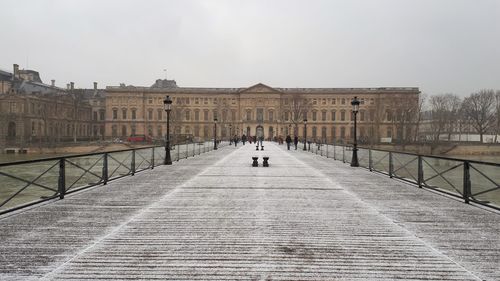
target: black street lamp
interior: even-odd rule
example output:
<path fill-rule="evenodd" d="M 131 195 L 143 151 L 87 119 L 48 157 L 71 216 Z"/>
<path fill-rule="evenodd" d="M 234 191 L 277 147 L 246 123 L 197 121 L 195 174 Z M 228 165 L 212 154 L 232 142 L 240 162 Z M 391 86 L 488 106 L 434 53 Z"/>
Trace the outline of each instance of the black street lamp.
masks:
<path fill-rule="evenodd" d="M 172 165 L 171 155 L 170 150 L 170 130 L 169 126 L 170 118 L 171 107 L 172 103 L 172 99 L 168 96 L 167 95 L 163 102 L 164 104 L 164 110 L 166 111 L 167 115 L 167 130 L 166 135 L 165 150 L 165 154 L 164 165 Z"/>
<path fill-rule="evenodd" d="M 354 128 L 353 137 L 354 135 L 353 147 L 351 165 L 351 167 L 359 167 L 358 157 L 357 152 L 358 151 L 357 146 L 357 114 L 359 110 L 359 106 L 360 102 L 357 98 L 358 97 L 353 97 L 355 98 L 351 101 L 353 116 L 354 114 Z"/>
<path fill-rule="evenodd" d="M 219 149 L 217 147 L 217 141 L 216 137 L 217 133 L 217 118 L 214 118 L 214 150 L 215 150 Z"/>
<path fill-rule="evenodd" d="M 307 118 L 305 118 L 303 119 L 304 125 L 304 145 L 303 150 L 305 151 L 307 150 L 306 146 L 307 142 Z"/>

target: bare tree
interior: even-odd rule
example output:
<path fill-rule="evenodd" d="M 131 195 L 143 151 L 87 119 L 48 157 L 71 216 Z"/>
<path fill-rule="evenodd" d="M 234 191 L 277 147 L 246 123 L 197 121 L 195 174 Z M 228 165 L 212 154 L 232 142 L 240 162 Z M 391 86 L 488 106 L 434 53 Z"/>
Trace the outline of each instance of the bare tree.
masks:
<path fill-rule="evenodd" d="M 308 112 L 311 110 L 312 106 L 311 102 L 303 95 L 297 94 L 290 97 L 286 98 L 288 100 L 286 104 L 285 102 L 282 108 L 283 108 L 282 114 L 285 114 L 285 112 L 288 112 L 290 121 L 293 125 L 297 133 L 298 133 L 297 129 L 299 124 L 301 124 L 306 117 Z M 282 118 L 283 120 L 286 118 Z"/>
<path fill-rule="evenodd" d="M 476 131 L 480 136 L 480 141 L 483 142 L 483 135 L 490 129 L 494 127 L 495 123 L 495 114 L 494 110 L 495 104 L 495 92 L 492 90 L 481 90 L 477 93 L 472 93 L 469 97 L 465 98 L 462 104 L 462 108 L 464 113 L 466 117 L 470 118 L 471 124 Z"/>
<path fill-rule="evenodd" d="M 423 113 L 424 105 L 427 99 L 427 95 L 425 94 L 420 94 L 419 97 L 418 105 L 417 110 L 416 122 L 414 138 L 414 142 L 417 142 L 420 131 L 420 127 Z"/>
<path fill-rule="evenodd" d="M 402 144 L 410 143 L 413 138 L 415 132 L 416 124 L 418 123 L 419 109 L 419 102 L 413 99 L 403 96 L 391 100 L 392 104 L 390 107 L 396 109 L 395 111 L 394 118 L 392 119 L 396 129 L 396 134 L 398 141 Z"/>
<path fill-rule="evenodd" d="M 448 134 L 448 140 L 450 140 L 453 129 L 456 125 L 458 121 L 458 117 L 460 112 L 461 102 L 460 98 L 457 95 L 448 93 L 446 94 L 431 96 L 429 100 L 431 112 L 432 113 L 430 126 L 433 142 L 439 142 L 441 134 Z"/>

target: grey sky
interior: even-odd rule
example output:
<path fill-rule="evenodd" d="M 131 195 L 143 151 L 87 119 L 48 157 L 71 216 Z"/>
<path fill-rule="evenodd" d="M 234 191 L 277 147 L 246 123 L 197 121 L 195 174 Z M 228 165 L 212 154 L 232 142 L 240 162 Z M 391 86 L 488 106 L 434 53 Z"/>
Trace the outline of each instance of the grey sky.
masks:
<path fill-rule="evenodd" d="M 49 83 L 53 78 L 60 87 L 73 80 L 77 87 L 92 87 L 93 80 L 99 82 L 100 86 L 126 84 L 149 86 L 158 78 L 165 77 L 163 69 L 167 69 L 168 79 L 176 79 L 179 86 L 244 87 L 260 82 L 274 87 L 359 87 L 416 86 L 428 94 L 452 92 L 463 96 L 483 88 L 500 88 L 500 0 L 419 0 L 271 1 L 122 1 L 100 0 L 20 1 L 0 0 L 1 39 L 0 68 L 10 71 L 14 62 L 22 67 L 40 71 L 43 81 Z"/>

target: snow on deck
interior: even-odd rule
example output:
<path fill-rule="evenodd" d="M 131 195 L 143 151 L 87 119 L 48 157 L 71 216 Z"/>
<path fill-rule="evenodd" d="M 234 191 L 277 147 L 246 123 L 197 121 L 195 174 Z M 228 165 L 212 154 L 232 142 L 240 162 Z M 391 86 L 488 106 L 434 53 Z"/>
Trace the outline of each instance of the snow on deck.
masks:
<path fill-rule="evenodd" d="M 298 150 L 287 151 L 283 146 L 265 142 L 265 151 L 255 151 L 255 145 L 226 147 L 166 166 L 159 167 L 69 196 L 64 199 L 0 218 L 0 280 L 271 280 L 500 280 L 500 214 L 468 205 L 360 168 L 352 168 L 343 163 Z M 251 167 L 252 156 L 269 156 L 270 167 Z"/>

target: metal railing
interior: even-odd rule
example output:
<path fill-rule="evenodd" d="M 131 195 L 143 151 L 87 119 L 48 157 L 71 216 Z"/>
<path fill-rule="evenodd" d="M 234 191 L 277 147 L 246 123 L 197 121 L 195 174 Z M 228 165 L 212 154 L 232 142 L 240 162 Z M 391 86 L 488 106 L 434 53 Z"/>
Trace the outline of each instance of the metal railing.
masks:
<path fill-rule="evenodd" d="M 418 154 L 360 147 L 358 151 L 358 159 L 359 165 L 372 171 L 385 174 L 392 178 L 396 178 L 423 187 L 435 190 L 461 199 L 467 203 L 472 202 L 500 210 L 500 164 L 498 163 Z M 352 147 L 343 145 L 311 143 L 309 151 L 313 153 L 347 163 L 351 163 L 352 153 Z"/>
<path fill-rule="evenodd" d="M 147 147 L 114 151 L 84 154 L 14 162 L 0 164 L 0 214 L 2 214 L 49 200 L 57 198 L 63 199 L 65 195 L 70 193 L 101 184 L 105 185 L 110 181 L 137 173 L 163 164 L 165 155 L 165 146 L 151 146 Z M 172 161 L 177 161 L 213 150 L 213 141 L 178 144 L 171 148 Z M 224 142 L 219 144 L 219 147 L 228 145 Z"/>

